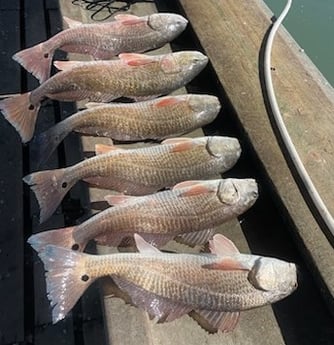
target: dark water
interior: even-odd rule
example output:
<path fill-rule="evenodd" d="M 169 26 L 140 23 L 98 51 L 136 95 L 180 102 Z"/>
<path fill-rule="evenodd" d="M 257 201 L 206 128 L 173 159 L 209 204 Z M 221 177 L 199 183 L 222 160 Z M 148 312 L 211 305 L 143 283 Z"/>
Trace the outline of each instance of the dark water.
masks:
<path fill-rule="evenodd" d="M 330 83 L 334 86 L 334 47 L 333 43 L 334 29 L 334 0 L 293 0 L 292 6 L 288 15 L 283 24 L 298 43 L 303 48 L 305 52 L 317 66 L 318 68 Z M 285 6 L 286 0 L 276 1 L 278 0 L 264 0 L 277 17 Z"/>

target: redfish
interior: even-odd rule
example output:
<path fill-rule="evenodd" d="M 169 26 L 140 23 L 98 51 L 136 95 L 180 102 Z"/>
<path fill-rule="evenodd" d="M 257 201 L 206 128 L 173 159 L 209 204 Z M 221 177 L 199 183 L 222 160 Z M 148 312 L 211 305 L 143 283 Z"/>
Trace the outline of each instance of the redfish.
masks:
<path fill-rule="evenodd" d="M 202 179 L 217 175 L 231 168 L 239 158 L 241 150 L 238 140 L 233 138 L 214 136 L 213 137 L 185 138 L 178 138 L 166 139 L 161 145 L 132 149 L 117 149 L 117 147 L 111 147 L 111 151 L 83 161 L 75 165 L 66 168 L 36 172 L 27 176 L 23 179 L 33 190 L 40 206 L 40 222 L 46 220 L 56 209 L 65 195 L 78 180 L 93 178 L 112 189 L 125 194 L 136 195 L 146 195 L 157 191 L 165 187 L 170 187 L 182 181 Z"/>
<path fill-rule="evenodd" d="M 208 322 L 212 328 L 225 332 L 232 331 L 238 323 L 240 311 L 251 309 L 281 300 L 291 294 L 297 287 L 297 277 L 295 264 L 272 258 L 253 255 L 241 254 L 232 242 L 222 235 L 216 234 L 210 242 L 211 253 L 191 254 L 181 254 L 163 253 L 143 240 L 139 235 L 135 234 L 136 245 L 140 253 L 121 253 L 97 256 L 80 253 L 56 246 L 50 245 L 38 253 L 44 264 L 48 298 L 52 307 L 53 324 L 64 318 L 88 287 L 97 279 L 104 276 L 110 276 L 119 288 L 127 293 L 135 306 L 144 310 L 152 317 L 161 322 L 170 322 L 193 310 Z"/>
<path fill-rule="evenodd" d="M 90 239 L 94 239 L 103 245 L 118 246 L 124 238 L 131 237 L 137 233 L 150 243 L 160 247 L 175 238 L 183 243 L 193 246 L 206 243 L 212 236 L 217 226 L 232 218 L 239 216 L 254 204 L 258 195 L 258 188 L 254 179 L 221 179 L 205 181 L 190 181 L 182 182 L 169 190 L 145 196 L 139 197 L 120 195 L 111 195 L 105 198 L 113 207 L 99 213 L 83 223 L 77 226 L 43 232 L 31 236 L 28 241 L 37 252 L 48 244 L 66 247 L 70 249 L 83 250 Z"/>
<path fill-rule="evenodd" d="M 203 126 L 213 121 L 216 117 L 221 107 L 220 103 L 217 97 L 208 95 L 201 95 L 190 94 L 186 95 L 168 96 L 153 100 L 133 103 L 115 103 L 107 104 L 99 103 L 87 104 L 88 108 L 69 117 L 37 136 L 35 139 L 37 150 L 37 161 L 41 162 L 45 162 L 59 144 L 71 131 L 75 131 L 92 135 L 108 137 L 114 140 L 121 141 L 140 141 L 149 139 L 156 140 L 161 140 L 169 137 L 176 136 L 186 133 Z"/>
<path fill-rule="evenodd" d="M 108 102 L 121 97 L 127 97 L 136 100 L 145 100 L 169 93 L 183 86 L 193 79 L 207 64 L 208 58 L 200 52 L 194 51 L 181 52 L 152 56 L 140 54 L 121 54 L 117 60 L 107 61 L 78 62 L 74 61 L 61 61 L 55 62 L 56 67 L 64 70 L 47 80 L 33 91 L 5 99 L 0 102 L 0 109 L 5 117 L 16 129 L 19 133 L 23 142 L 27 142 L 32 138 L 37 116 L 42 100 L 48 98 L 60 101 L 76 101 L 86 99 L 96 102 Z"/>
<path fill-rule="evenodd" d="M 67 52 L 88 54 L 92 56 L 96 59 L 109 59 L 122 53 L 142 52 L 160 47 L 169 42 L 179 35 L 185 29 L 188 22 L 185 18 L 179 15 L 170 13 L 159 13 L 141 17 L 127 14 L 120 14 L 115 16 L 114 21 L 96 24 L 83 24 L 77 21 L 64 18 L 70 28 L 63 31 L 57 34 L 46 41 L 35 46 L 21 51 L 14 55 L 13 59 L 22 65 L 25 69 L 31 73 L 42 83 L 49 78 L 52 59 L 55 51 L 59 49 Z"/>

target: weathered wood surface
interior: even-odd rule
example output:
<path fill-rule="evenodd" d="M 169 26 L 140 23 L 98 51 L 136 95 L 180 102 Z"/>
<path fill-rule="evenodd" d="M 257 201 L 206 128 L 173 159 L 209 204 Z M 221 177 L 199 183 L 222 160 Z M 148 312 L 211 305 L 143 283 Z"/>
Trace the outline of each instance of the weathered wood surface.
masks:
<path fill-rule="evenodd" d="M 0 314 L 0 344 L 19 342 L 24 340 L 24 321 L 23 317 L 24 309 L 24 259 L 23 210 L 23 187 L 21 182 L 22 170 L 22 150 L 19 139 L 12 126 L 3 119 L 0 119 L 0 146 L 2 154 L 0 168 L 0 220 L 1 224 L 0 239 L 0 306 L 11 306 L 7 311 Z M 20 2 L 12 0 L 9 7 L 0 1 L 0 66 L 6 66 L 6 68 L 0 68 L 1 72 L 0 93 L 5 94 L 19 92 L 21 87 L 20 68 L 14 61 L 8 63 L 12 55 L 20 46 L 20 33 L 18 29 L 20 20 Z M 8 195 L 17 195 L 18 197 L 8 199 Z"/>
<path fill-rule="evenodd" d="M 329 302 L 333 304 L 334 288 L 334 250 L 318 225 L 302 197 L 279 147 L 270 123 L 263 100 L 259 75 L 259 66 L 263 63 L 261 54 L 263 39 L 271 23 L 272 14 L 262 1 L 230 0 L 220 1 L 211 0 L 204 1 L 179 0 L 215 70 L 220 81 L 240 121 L 265 168 L 286 209 L 294 222 L 298 241 L 312 270 Z M 333 177 L 334 159 L 334 145 L 333 140 L 334 122 L 333 118 L 334 108 L 334 92 L 302 50 L 282 27 L 274 44 L 272 60 L 274 85 L 282 113 L 290 134 L 303 161 L 307 170 L 332 214 L 334 214 L 334 181 Z"/>

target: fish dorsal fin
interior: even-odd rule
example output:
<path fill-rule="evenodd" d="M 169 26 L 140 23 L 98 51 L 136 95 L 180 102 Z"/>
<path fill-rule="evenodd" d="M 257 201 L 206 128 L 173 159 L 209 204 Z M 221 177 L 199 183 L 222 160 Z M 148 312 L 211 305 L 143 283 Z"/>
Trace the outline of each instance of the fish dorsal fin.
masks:
<path fill-rule="evenodd" d="M 83 25 L 83 23 L 79 21 L 75 20 L 72 19 L 65 16 L 63 16 L 63 19 L 64 21 L 68 27 L 69 28 L 73 28 Z"/>
<path fill-rule="evenodd" d="M 233 255 L 241 253 L 239 251 L 233 242 L 221 234 L 217 234 L 212 238 L 214 239 L 210 240 L 209 245 L 211 253 L 215 254 L 219 256 Z"/>
<path fill-rule="evenodd" d="M 86 62 L 80 61 L 54 61 L 54 65 L 57 69 L 62 71 L 71 69 L 75 67 L 77 67 L 81 65 Z"/>
<path fill-rule="evenodd" d="M 96 144 L 95 147 L 95 154 L 98 155 L 107 153 L 111 152 L 120 151 L 124 151 L 123 149 L 119 148 L 116 146 L 112 145 Z"/>
<path fill-rule="evenodd" d="M 154 57 L 142 54 L 130 53 L 121 53 L 123 54 L 119 54 L 119 56 L 120 60 L 130 66 L 137 66 L 146 65 L 157 61 L 156 60 Z"/>
<path fill-rule="evenodd" d="M 87 109 L 94 108 L 100 106 L 106 105 L 106 103 L 100 102 L 89 102 L 85 104 L 85 106 Z"/>
<path fill-rule="evenodd" d="M 115 205 L 124 204 L 134 200 L 138 198 L 139 197 L 119 194 L 120 195 L 107 195 L 103 198 L 108 202 L 108 204 L 112 206 Z"/>
<path fill-rule="evenodd" d="M 156 107 L 166 107 L 182 103 L 185 99 L 184 97 L 176 96 L 168 96 L 163 98 L 156 103 L 155 104 Z"/>
<path fill-rule="evenodd" d="M 134 234 L 134 237 L 136 245 L 137 248 L 140 253 L 154 253 L 156 254 L 161 253 L 160 250 L 150 244 L 143 239 L 140 235 L 136 234 Z"/>
<path fill-rule="evenodd" d="M 119 15 L 115 15 L 114 18 L 116 21 L 120 22 L 124 25 L 133 25 L 138 24 L 144 22 L 145 22 L 148 20 L 144 17 L 139 17 L 134 15 L 128 14 L 117 14 Z"/>

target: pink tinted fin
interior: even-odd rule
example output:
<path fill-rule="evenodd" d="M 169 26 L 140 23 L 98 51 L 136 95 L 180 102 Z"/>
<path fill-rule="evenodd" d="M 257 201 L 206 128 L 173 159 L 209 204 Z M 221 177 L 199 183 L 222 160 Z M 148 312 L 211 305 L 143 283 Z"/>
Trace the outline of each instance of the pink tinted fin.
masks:
<path fill-rule="evenodd" d="M 71 69 L 82 65 L 88 62 L 80 61 L 62 61 L 58 60 L 53 62 L 54 65 L 57 69 L 62 71 Z"/>
<path fill-rule="evenodd" d="M 241 253 L 239 251 L 233 242 L 226 237 L 221 234 L 217 234 L 212 238 L 214 239 L 210 240 L 209 246 L 211 253 L 215 254 L 219 256 L 224 256 L 237 254 Z"/>
<path fill-rule="evenodd" d="M 106 103 L 100 102 L 89 102 L 85 104 L 85 106 L 87 109 L 94 108 L 100 106 L 106 105 Z"/>
<path fill-rule="evenodd" d="M 184 99 L 180 97 L 174 96 L 168 96 L 166 97 L 165 97 L 156 103 L 155 104 L 156 107 L 166 107 L 182 103 L 184 102 Z"/>
<path fill-rule="evenodd" d="M 213 192 L 216 193 L 216 191 L 211 189 L 207 186 L 204 184 L 197 184 L 190 187 L 185 191 L 179 194 L 179 197 L 186 197 L 200 195 L 209 194 Z"/>
<path fill-rule="evenodd" d="M 136 245 L 137 248 L 140 253 L 146 253 L 159 254 L 161 253 L 160 250 L 155 247 L 144 240 L 140 235 L 135 233 L 134 236 L 135 241 Z"/>
<path fill-rule="evenodd" d="M 83 23 L 79 21 L 75 20 L 72 19 L 65 16 L 63 16 L 63 19 L 65 23 L 66 23 L 69 28 L 72 28 L 77 27 L 83 25 Z"/>
<path fill-rule="evenodd" d="M 240 314 L 240 312 L 225 312 L 209 310 L 196 310 L 196 314 L 197 313 L 207 321 L 213 328 L 221 331 L 225 333 L 229 332 L 234 330 L 239 320 Z"/>
<path fill-rule="evenodd" d="M 118 14 L 113 17 L 113 18 L 118 21 L 131 20 L 136 20 L 141 19 L 144 17 L 135 16 L 137 15 L 127 14 Z"/>
<path fill-rule="evenodd" d="M 172 190 L 178 189 L 182 189 L 186 187 L 196 186 L 197 185 L 203 183 L 203 180 L 191 180 L 187 181 L 181 182 L 177 184 L 172 187 Z"/>
<path fill-rule="evenodd" d="M 164 73 L 169 74 L 176 74 L 181 72 L 182 71 L 179 64 L 177 62 L 172 55 L 168 55 L 168 56 L 162 58 L 160 65 Z"/>
<path fill-rule="evenodd" d="M 23 181 L 30 186 L 31 190 L 34 192 L 40 208 L 40 223 L 41 223 L 48 219 L 54 212 L 60 204 L 65 195 L 72 187 L 77 181 L 76 180 L 68 179 L 66 173 L 66 168 L 64 169 L 59 169 L 42 171 L 33 173 L 28 175 L 23 178 Z"/>
<path fill-rule="evenodd" d="M 117 277 L 112 276 L 116 284 L 120 289 L 124 291 L 130 296 L 133 303 L 135 305 L 139 308 L 143 309 L 149 314 L 151 318 L 157 318 L 158 321 L 163 322 L 169 322 L 174 320 L 190 312 L 192 308 L 188 306 L 185 306 L 152 293 L 124 279 Z"/>
<path fill-rule="evenodd" d="M 139 198 L 135 196 L 121 195 L 107 195 L 103 198 L 107 201 L 108 204 L 112 206 L 121 204 L 125 204 L 134 200 L 136 200 Z"/>
<path fill-rule="evenodd" d="M 120 245 L 123 239 L 126 237 L 132 236 L 132 234 L 122 233 L 121 233 L 108 232 L 101 234 L 95 238 L 95 241 L 100 245 L 108 246 L 112 246 L 116 247 Z"/>
<path fill-rule="evenodd" d="M 208 269 L 214 270 L 231 271 L 249 271 L 249 268 L 245 266 L 240 262 L 237 259 L 229 257 L 224 257 L 212 263 L 203 265 L 202 267 Z"/>
<path fill-rule="evenodd" d="M 170 152 L 174 152 L 172 153 L 187 151 L 193 148 L 196 144 L 192 141 L 186 141 L 175 144 L 170 148 Z"/>
<path fill-rule="evenodd" d="M 52 308 L 52 321 L 55 323 L 65 318 L 68 313 L 73 307 L 84 292 L 96 278 L 90 277 L 85 268 L 86 260 L 90 257 L 88 255 L 52 245 L 48 245 L 38 254 L 44 264 L 47 290 L 47 296 L 50 302 Z"/>
<path fill-rule="evenodd" d="M 161 144 L 176 144 L 188 142 L 192 142 L 194 139 L 195 138 L 184 137 L 181 137 L 177 138 L 169 138 L 162 141 Z"/>
<path fill-rule="evenodd" d="M 53 52 L 45 49 L 44 42 L 34 46 L 30 48 L 17 52 L 12 58 L 22 66 L 30 73 L 38 79 L 41 84 L 48 79 L 50 75 L 51 65 L 52 60 L 53 56 Z"/>
<path fill-rule="evenodd" d="M 125 150 L 113 145 L 96 144 L 95 147 L 95 151 L 96 155 L 98 155 L 112 152 L 119 151 L 125 151 Z"/>
<path fill-rule="evenodd" d="M 182 234 L 176 237 L 175 239 L 176 241 L 190 246 L 201 245 L 205 244 L 212 236 L 212 235 L 215 230 L 216 229 L 205 229 L 205 230 L 193 232 Z"/>
<path fill-rule="evenodd" d="M 25 143 L 31 140 L 33 136 L 35 128 L 35 125 L 39 109 L 40 109 L 40 104 L 34 105 L 30 103 L 30 92 L 4 99 L 0 103 L 0 110 L 8 122 L 16 129 L 20 136 L 23 143 Z"/>
<path fill-rule="evenodd" d="M 74 238 L 73 234 L 77 226 L 73 226 L 71 227 L 62 228 L 46 231 L 40 232 L 29 237 L 28 242 L 34 249 L 35 251 L 39 252 L 45 248 L 49 244 L 50 244 L 69 249 L 75 249 L 73 250 L 83 251 L 87 243 L 77 243 Z"/>
<path fill-rule="evenodd" d="M 154 57 L 142 54 L 130 53 L 122 53 L 118 55 L 120 59 L 121 60 L 125 63 L 131 66 L 139 66 L 149 64 L 157 61 L 156 60 Z"/>

